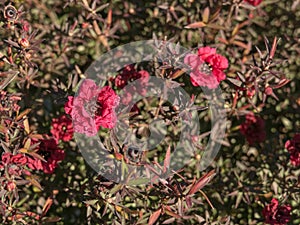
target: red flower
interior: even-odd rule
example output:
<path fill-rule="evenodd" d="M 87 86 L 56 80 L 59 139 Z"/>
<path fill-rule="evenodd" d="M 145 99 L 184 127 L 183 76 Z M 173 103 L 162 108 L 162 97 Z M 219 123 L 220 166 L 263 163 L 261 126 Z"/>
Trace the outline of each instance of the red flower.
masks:
<path fill-rule="evenodd" d="M 240 131 L 246 138 L 250 145 L 251 145 L 256 142 L 262 142 L 265 140 L 266 136 L 265 127 L 265 123 L 263 119 L 259 117 L 254 115 L 253 113 L 250 113 L 246 115 L 246 120 L 240 127 Z"/>
<path fill-rule="evenodd" d="M 138 93 L 142 96 L 146 94 L 146 88 L 145 88 L 148 84 L 149 78 L 150 76 L 148 72 L 144 70 L 136 71 L 136 70 L 133 65 L 129 65 L 124 68 L 120 74 L 118 74 L 114 81 L 115 86 L 121 89 L 122 89 L 131 82 L 136 81 L 136 83 L 135 84 L 131 86 L 126 88 L 126 90 L 123 95 L 121 101 L 124 104 L 128 104 L 132 99 L 132 94 L 137 92 Z"/>
<path fill-rule="evenodd" d="M 228 60 L 224 57 L 216 53 L 216 49 L 208 47 L 203 47 L 198 49 L 198 55 L 192 54 L 187 54 L 184 59 L 184 63 L 188 65 L 192 68 L 190 75 L 191 81 L 194 86 L 205 86 L 211 89 L 215 88 L 219 85 L 220 81 L 224 80 L 227 77 L 223 71 L 228 67 Z"/>
<path fill-rule="evenodd" d="M 9 164 L 12 156 L 12 154 L 8 152 L 6 152 L 2 154 L 2 164 L 6 165 Z"/>
<path fill-rule="evenodd" d="M 48 174 L 52 174 L 57 166 L 58 162 L 62 161 L 64 159 L 65 155 L 64 151 L 59 148 L 58 147 L 56 142 L 54 139 L 51 139 L 47 140 L 42 140 L 39 146 L 39 149 L 38 153 L 43 156 L 46 161 L 47 162 L 41 162 L 43 171 Z M 35 162 L 32 162 L 32 166 L 35 167 L 39 168 L 40 166 L 39 162 L 37 162 L 41 160 L 35 159 Z"/>
<path fill-rule="evenodd" d="M 34 158 L 35 159 L 28 157 L 28 161 L 27 165 L 30 169 L 35 170 L 41 170 L 43 169 L 42 162 L 40 159 Z"/>
<path fill-rule="evenodd" d="M 255 6 L 259 5 L 262 1 L 263 0 L 243 0 L 246 2 L 254 6 Z"/>
<path fill-rule="evenodd" d="M 27 163 L 27 158 L 24 154 L 18 153 L 20 154 L 14 155 L 12 156 L 10 162 L 17 165 L 26 165 Z"/>
<path fill-rule="evenodd" d="M 51 132 L 53 136 L 57 142 L 60 140 L 64 141 L 68 141 L 72 139 L 73 135 L 73 131 L 72 120 L 65 115 L 63 115 L 58 118 L 56 118 L 52 119 L 52 127 Z"/>
<path fill-rule="evenodd" d="M 278 201 L 278 200 L 273 198 L 270 204 L 269 204 L 263 209 L 262 213 L 265 219 L 265 223 L 273 225 L 284 225 L 288 223 L 290 219 L 290 216 L 291 208 L 289 205 L 285 205 L 279 206 Z"/>
<path fill-rule="evenodd" d="M 285 144 L 285 148 L 289 151 L 290 155 L 290 160 L 292 165 L 297 166 L 299 166 L 300 164 L 300 133 L 296 134 L 292 140 L 288 140 Z"/>
<path fill-rule="evenodd" d="M 65 112 L 72 117 L 74 130 L 76 132 L 85 134 L 89 136 L 97 135 L 96 134 L 100 126 L 107 128 L 114 128 L 116 121 L 115 109 L 119 102 L 119 98 L 111 88 L 107 86 L 100 89 L 95 83 L 95 82 L 89 79 L 83 81 L 81 86 L 78 95 L 74 97 L 69 96 L 68 99 L 69 100 L 65 105 Z"/>

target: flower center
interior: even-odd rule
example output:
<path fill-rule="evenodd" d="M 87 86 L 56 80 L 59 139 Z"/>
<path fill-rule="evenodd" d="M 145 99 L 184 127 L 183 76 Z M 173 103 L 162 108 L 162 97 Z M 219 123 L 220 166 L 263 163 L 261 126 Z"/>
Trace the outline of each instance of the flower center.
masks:
<path fill-rule="evenodd" d="M 100 115 L 101 113 L 101 108 L 102 108 L 100 103 L 97 101 L 93 99 L 91 101 L 87 102 L 84 104 L 84 108 L 89 115 L 91 116 L 95 116 L 95 114 Z"/>
<path fill-rule="evenodd" d="M 205 75 L 210 75 L 212 71 L 212 68 L 210 64 L 204 62 L 203 64 L 202 62 L 202 64 L 198 66 L 198 70 L 202 73 L 207 74 Z"/>

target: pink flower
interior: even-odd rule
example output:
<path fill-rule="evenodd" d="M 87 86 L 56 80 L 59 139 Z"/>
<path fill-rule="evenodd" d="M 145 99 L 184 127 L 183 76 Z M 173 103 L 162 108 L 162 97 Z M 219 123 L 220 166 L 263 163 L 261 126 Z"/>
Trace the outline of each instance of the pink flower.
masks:
<path fill-rule="evenodd" d="M 57 142 L 60 140 L 65 141 L 65 142 L 71 140 L 73 136 L 73 131 L 72 120 L 65 115 L 63 115 L 58 118 L 56 118 L 52 119 L 52 126 L 51 133 Z"/>
<path fill-rule="evenodd" d="M 38 153 L 43 156 L 46 161 L 47 162 L 41 162 L 41 167 L 44 172 L 44 173 L 51 174 L 53 173 L 58 164 L 58 162 L 62 161 L 64 159 L 65 155 L 64 151 L 59 148 L 58 147 L 56 141 L 53 139 L 50 139 L 46 140 L 42 140 L 39 146 L 39 148 Z M 38 159 L 33 159 L 35 160 L 31 162 L 32 169 L 35 168 L 40 169 L 40 163 Z"/>
<path fill-rule="evenodd" d="M 227 77 L 223 71 L 228 67 L 228 60 L 224 57 L 216 53 L 216 49 L 209 47 L 203 47 L 198 49 L 198 55 L 192 54 L 187 54 L 184 59 L 184 63 L 190 66 L 192 70 L 191 69 L 190 77 L 191 81 L 194 86 L 205 86 L 211 89 L 215 88 L 219 85 L 220 81 L 224 80 Z"/>
<path fill-rule="evenodd" d="M 274 198 L 273 198 L 270 204 L 269 204 L 263 209 L 262 213 L 265 219 L 265 223 L 273 225 L 284 225 L 288 223 L 290 219 L 290 215 L 291 209 L 290 205 L 285 205 L 279 206 L 278 200 Z"/>
<path fill-rule="evenodd" d="M 255 6 L 259 5 L 262 1 L 263 0 L 243 0 L 246 2 L 254 6 Z"/>
<path fill-rule="evenodd" d="M 292 140 L 288 140 L 285 144 L 285 148 L 289 151 L 290 155 L 290 160 L 292 165 L 297 166 L 299 166 L 300 164 L 300 133 L 296 134 Z"/>
<path fill-rule="evenodd" d="M 80 87 L 78 95 L 74 97 L 69 96 L 68 101 L 65 105 L 65 112 L 71 116 L 73 123 L 74 131 L 80 133 L 90 136 L 96 135 L 98 130 L 101 126 L 105 128 L 112 128 L 115 126 L 117 118 L 116 119 L 115 109 L 119 102 L 119 98 L 111 88 L 107 86 L 101 89 L 97 86 L 93 80 L 85 79 Z"/>
<path fill-rule="evenodd" d="M 254 115 L 253 113 L 250 113 L 246 115 L 246 121 L 240 125 L 240 132 L 245 136 L 250 145 L 251 145 L 256 142 L 262 142 L 265 140 L 266 136 L 265 127 L 265 123 L 263 119 L 259 117 Z"/>

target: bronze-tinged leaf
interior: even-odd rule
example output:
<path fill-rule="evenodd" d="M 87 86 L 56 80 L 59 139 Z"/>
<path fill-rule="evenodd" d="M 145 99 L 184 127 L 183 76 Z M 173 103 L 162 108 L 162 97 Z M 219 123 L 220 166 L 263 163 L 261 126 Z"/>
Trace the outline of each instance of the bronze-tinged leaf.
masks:
<path fill-rule="evenodd" d="M 33 186 L 38 188 L 39 190 L 43 190 L 43 189 L 39 182 L 32 176 L 30 176 L 26 177 L 27 181 L 28 179 L 29 181 Z"/>
<path fill-rule="evenodd" d="M 6 127 L 2 125 L 0 125 L 0 132 L 3 134 L 7 134 L 8 129 Z"/>
<path fill-rule="evenodd" d="M 24 185 L 29 183 L 29 181 L 27 180 L 17 180 L 15 181 L 16 185 Z M 1 194 L 0 196 L 1 198 Z"/>
<path fill-rule="evenodd" d="M 192 23 L 184 27 L 185 28 L 193 29 L 198 28 L 206 27 L 208 25 L 202 21 L 201 21 L 199 22 Z"/>
<path fill-rule="evenodd" d="M 28 135 L 30 132 L 30 130 L 29 121 L 27 117 L 23 122 L 24 128 Z"/>
<path fill-rule="evenodd" d="M 24 146 L 25 149 L 29 149 L 31 144 L 31 140 L 32 139 L 28 138 L 25 143 Z"/>
<path fill-rule="evenodd" d="M 243 85 L 242 81 L 235 79 L 227 77 L 227 81 L 228 80 L 233 84 L 238 87 L 241 87 Z"/>
<path fill-rule="evenodd" d="M 168 209 L 165 209 L 165 212 L 166 214 L 171 216 L 177 219 L 183 218 L 181 216 Z"/>
<path fill-rule="evenodd" d="M 112 20 L 112 9 L 109 9 L 106 23 L 108 28 L 111 26 Z"/>
<path fill-rule="evenodd" d="M 219 7 L 211 16 L 209 19 L 210 22 L 214 21 L 219 15 L 220 11 L 221 11 L 221 7 Z"/>
<path fill-rule="evenodd" d="M 149 220 L 148 225 L 153 225 L 157 220 L 161 214 L 161 209 L 159 209 L 153 213 L 150 217 Z"/>
<path fill-rule="evenodd" d="M 31 110 L 29 107 L 28 109 L 27 109 L 22 112 L 17 116 L 16 121 L 18 121 L 22 119 L 27 115 L 28 115 Z"/>
<path fill-rule="evenodd" d="M 245 49 L 248 49 L 248 45 L 240 41 L 233 41 L 232 43 L 236 45 Z"/>
<path fill-rule="evenodd" d="M 280 39 L 278 41 L 276 36 L 273 41 L 272 47 L 270 53 L 270 59 L 273 59 L 277 46 L 278 43 Z"/>
<path fill-rule="evenodd" d="M 186 200 L 185 198 L 187 206 L 189 208 L 193 207 L 192 206 L 192 198 L 190 196 L 186 196 Z"/>
<path fill-rule="evenodd" d="M 171 147 L 169 146 L 166 153 L 164 161 L 163 173 L 166 173 L 169 168 L 170 164 L 171 154 Z"/>
<path fill-rule="evenodd" d="M 173 217 L 172 217 L 168 219 L 161 223 L 164 224 L 174 224 L 174 221 L 177 220 Z"/>
<path fill-rule="evenodd" d="M 281 87 L 284 86 L 292 80 L 284 79 L 283 79 L 276 85 L 272 86 L 273 89 L 276 89 Z"/>
<path fill-rule="evenodd" d="M 42 217 L 44 217 L 47 213 L 53 203 L 53 199 L 49 197 L 48 198 L 45 203 L 42 210 Z"/>
<path fill-rule="evenodd" d="M 61 221 L 61 218 L 59 217 L 44 217 L 42 220 L 43 222 L 48 223 L 52 223 Z"/>
<path fill-rule="evenodd" d="M 206 7 L 203 12 L 202 15 L 202 20 L 204 23 L 208 23 L 210 14 L 210 10 L 209 7 Z"/>
<path fill-rule="evenodd" d="M 2 90 L 10 84 L 16 77 L 19 73 L 18 71 L 13 73 L 12 73 L 8 76 L 6 77 L 4 81 L 0 84 L 0 90 Z"/>
<path fill-rule="evenodd" d="M 185 71 L 183 70 L 177 70 L 177 71 L 173 73 L 170 77 L 171 79 L 175 79 L 179 77 L 185 73 Z"/>
<path fill-rule="evenodd" d="M 225 27 L 223 26 L 211 23 L 212 24 L 207 24 L 207 27 L 218 30 L 225 30 Z"/>
<path fill-rule="evenodd" d="M 94 30 L 99 37 L 102 33 L 99 27 L 99 25 L 98 25 L 96 20 L 93 21 L 93 26 Z"/>
<path fill-rule="evenodd" d="M 82 1 L 84 5 L 87 9 L 90 9 L 89 5 L 87 1 L 88 0 L 82 0 Z"/>
<path fill-rule="evenodd" d="M 215 174 L 215 170 L 212 170 L 203 176 L 193 185 L 192 186 L 188 194 L 189 195 L 191 195 L 195 193 L 199 190 L 203 188 L 205 185 L 209 183 L 212 178 Z"/>

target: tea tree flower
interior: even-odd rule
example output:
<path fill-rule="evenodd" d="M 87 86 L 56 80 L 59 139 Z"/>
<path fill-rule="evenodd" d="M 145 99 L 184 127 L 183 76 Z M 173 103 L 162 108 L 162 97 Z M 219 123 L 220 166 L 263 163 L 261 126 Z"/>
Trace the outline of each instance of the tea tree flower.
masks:
<path fill-rule="evenodd" d="M 73 135 L 73 131 L 72 120 L 65 115 L 63 115 L 58 118 L 56 118 L 52 119 L 52 127 L 51 132 L 53 136 L 57 142 L 60 140 L 61 140 L 66 142 L 72 139 Z"/>
<path fill-rule="evenodd" d="M 289 151 L 290 155 L 290 161 L 292 165 L 296 166 L 300 166 L 300 134 L 298 133 L 299 134 L 295 134 L 294 138 L 290 140 L 288 140 L 285 144 L 285 148 Z"/>
<path fill-rule="evenodd" d="M 216 53 L 216 49 L 209 47 L 203 47 L 198 49 L 198 54 L 187 54 L 184 59 L 184 63 L 190 66 L 191 68 L 190 78 L 193 85 L 196 86 L 205 86 L 211 89 L 215 88 L 219 85 L 220 81 L 224 80 L 226 77 L 224 71 L 228 66 L 228 61 L 225 57 L 220 55 Z"/>
<path fill-rule="evenodd" d="M 269 204 L 263 209 L 262 213 L 265 219 L 265 223 L 273 225 L 284 225 L 288 223 L 290 219 L 290 217 L 291 207 L 288 205 L 284 205 L 280 206 L 278 200 L 274 198 L 273 198 L 270 204 Z"/>
<path fill-rule="evenodd" d="M 246 138 L 250 145 L 254 144 L 256 142 L 262 142 L 266 139 L 265 124 L 264 120 L 263 119 L 259 117 L 254 115 L 254 113 L 250 113 L 246 115 L 246 119 L 244 123 L 242 123 L 240 127 L 240 131 Z"/>
<path fill-rule="evenodd" d="M 96 85 L 94 81 L 87 79 L 82 84 L 79 91 L 77 96 L 74 97 L 70 96 L 68 97 L 68 101 L 65 105 L 65 112 L 71 116 L 73 123 L 74 131 L 80 133 L 90 136 L 96 135 L 99 128 L 102 127 L 111 129 L 115 126 L 117 118 L 114 110 L 119 103 L 119 98 L 112 89 L 108 86 L 106 86 L 101 89 Z"/>

